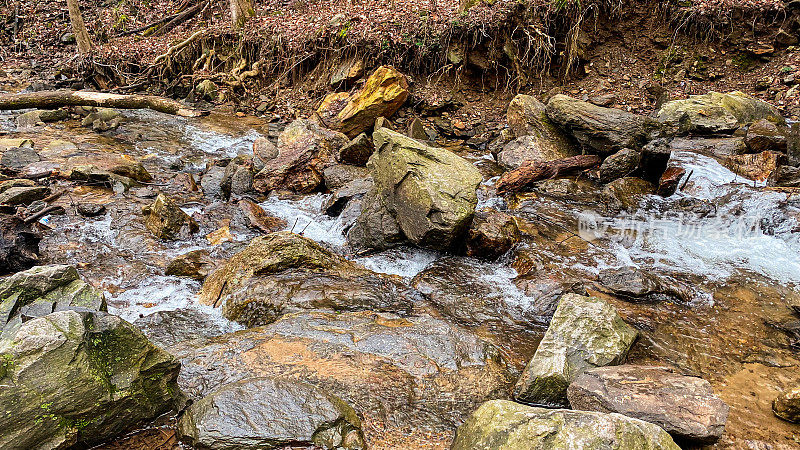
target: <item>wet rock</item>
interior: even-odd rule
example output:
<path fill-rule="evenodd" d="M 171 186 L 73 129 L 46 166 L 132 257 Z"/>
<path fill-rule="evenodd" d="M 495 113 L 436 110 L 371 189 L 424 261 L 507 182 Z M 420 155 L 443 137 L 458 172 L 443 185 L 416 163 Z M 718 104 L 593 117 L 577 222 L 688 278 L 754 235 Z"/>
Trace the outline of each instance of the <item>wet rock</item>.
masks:
<path fill-rule="evenodd" d="M 323 213 L 330 216 L 337 216 L 341 214 L 348 202 L 355 198 L 360 199 L 375 186 L 371 178 L 367 178 L 352 181 L 334 192 L 325 202 L 322 206 Z"/>
<path fill-rule="evenodd" d="M 187 409 L 178 424 L 178 431 L 183 441 L 196 447 L 214 449 L 268 449 L 281 447 L 285 445 L 312 445 L 324 448 L 359 449 L 364 448 L 361 422 L 355 410 L 337 397 L 323 390 L 299 381 L 275 378 L 249 378 L 219 388 L 193 404 Z"/>
<path fill-rule="evenodd" d="M 177 257 L 170 261 L 165 270 L 165 275 L 188 277 L 201 281 L 204 280 L 214 267 L 214 261 L 211 259 L 207 250 L 200 249 L 188 252 Z"/>
<path fill-rule="evenodd" d="M 180 366 L 171 356 L 148 341 L 140 331 L 118 317 L 99 312 L 60 311 L 22 323 L 8 339 L 0 340 L 0 381 L 4 387 L 0 392 L 0 401 L 4 406 L 0 419 L 0 448 L 48 448 L 87 447 L 133 429 L 158 416 L 175 408 L 180 395 L 176 380 Z"/>
<path fill-rule="evenodd" d="M 545 105 L 532 96 L 519 94 L 513 98 L 508 107 L 507 114 L 508 125 L 516 138 L 524 136 L 531 136 L 530 145 L 541 149 L 541 153 L 553 155 L 565 155 L 560 157 L 571 156 L 578 153 L 574 142 L 560 129 L 550 121 L 545 112 Z"/>
<path fill-rule="evenodd" d="M 772 404 L 772 409 L 775 415 L 780 418 L 789 422 L 800 423 L 800 388 L 793 388 L 784 392 L 775 399 Z"/>
<path fill-rule="evenodd" d="M 226 167 L 223 173 L 223 177 L 220 181 L 220 188 L 225 199 L 233 196 L 241 196 L 252 192 L 253 186 L 253 179 L 254 173 L 252 160 L 243 156 L 238 156 L 231 161 Z"/>
<path fill-rule="evenodd" d="M 106 210 L 105 206 L 101 204 L 91 203 L 79 203 L 76 208 L 79 214 L 85 217 L 95 217 L 100 215 L 105 214 Z"/>
<path fill-rule="evenodd" d="M 405 76 L 390 66 L 381 66 L 373 72 L 359 91 L 349 98 L 342 110 L 337 114 L 333 121 L 329 123 L 331 127 L 342 132 L 352 138 L 371 128 L 378 117 L 389 117 L 401 107 L 409 95 L 408 82 Z"/>
<path fill-rule="evenodd" d="M 330 85 L 335 88 L 341 86 L 346 86 L 351 84 L 359 79 L 363 76 L 365 67 L 362 60 L 353 58 L 338 65 L 331 75 Z"/>
<path fill-rule="evenodd" d="M 677 190 L 682 179 L 686 172 L 685 168 L 679 167 L 669 167 L 662 175 L 659 181 L 656 194 L 663 197 L 668 197 L 674 194 Z"/>
<path fill-rule="evenodd" d="M 721 399 L 714 394 L 711 385 L 701 378 L 679 375 L 666 368 L 627 365 L 605 367 L 587 370 L 570 384 L 567 393 L 571 407 L 578 410 L 617 413 L 648 422 L 659 426 L 679 441 L 706 444 L 714 442 L 720 438 L 724 430 L 729 408 Z"/>
<path fill-rule="evenodd" d="M 515 139 L 504 146 L 502 151 L 497 156 L 498 163 L 506 169 L 511 170 L 519 167 L 528 161 L 543 162 L 555 160 L 573 156 L 577 154 L 572 147 L 561 149 L 551 145 L 543 145 L 543 140 L 534 136 L 527 135 Z"/>
<path fill-rule="evenodd" d="M 362 180 L 369 176 L 369 172 L 367 168 L 359 166 L 343 164 L 335 164 L 325 168 L 323 175 L 326 187 L 331 190 L 339 189 L 352 182 L 358 180 Z"/>
<path fill-rule="evenodd" d="M 629 175 L 638 169 L 641 158 L 641 152 L 627 148 L 619 151 L 607 157 L 601 165 L 599 171 L 600 181 L 606 183 Z"/>
<path fill-rule="evenodd" d="M 236 254 L 206 279 L 199 296 L 201 303 L 221 307 L 226 317 L 249 326 L 256 326 L 272 322 L 283 314 L 308 309 L 325 309 L 337 311 L 369 310 L 394 312 L 405 314 L 410 312 L 416 297 L 415 293 L 404 285 L 399 278 L 375 273 L 328 250 L 311 240 L 290 232 L 279 232 L 254 239 L 244 250 Z"/>
<path fill-rule="evenodd" d="M 580 144 L 602 154 L 609 154 L 623 148 L 640 149 L 660 127 L 657 122 L 647 117 L 641 116 L 617 109 L 605 108 L 559 94 L 552 97 L 548 102 L 546 112 L 548 118 L 571 134 Z"/>
<path fill-rule="evenodd" d="M 267 162 L 277 157 L 279 153 L 277 146 L 268 139 L 266 138 L 259 138 L 254 141 L 253 146 L 254 164 L 258 165 L 257 170 L 261 170 Z"/>
<path fill-rule="evenodd" d="M 3 275 L 28 269 L 37 263 L 39 258 L 39 244 L 41 237 L 39 233 L 32 228 L 31 224 L 25 223 L 19 216 L 0 214 L 0 275 Z"/>
<path fill-rule="evenodd" d="M 0 138 L 0 151 L 4 152 L 10 148 L 17 148 L 22 147 L 33 148 L 34 144 L 31 139 L 19 138 Z"/>
<path fill-rule="evenodd" d="M 151 182 L 153 178 L 140 162 L 129 156 L 109 153 L 107 154 L 99 154 L 88 156 L 80 156 L 70 157 L 62 170 L 66 173 L 68 178 L 81 181 L 91 181 L 108 180 L 112 178 L 109 174 L 125 177 L 138 182 Z"/>
<path fill-rule="evenodd" d="M 132 324 L 143 332 L 151 342 L 162 348 L 167 349 L 171 346 L 191 340 L 198 340 L 202 343 L 206 339 L 237 331 L 240 327 L 218 316 L 195 309 L 180 309 L 160 311 L 136 319 Z"/>
<path fill-rule="evenodd" d="M 782 187 L 800 187 L 800 167 L 790 166 L 786 165 L 779 166 L 775 171 L 774 170 L 767 181 L 768 185 Z"/>
<path fill-rule="evenodd" d="M 605 186 L 603 190 L 603 194 L 608 200 L 617 204 L 623 209 L 632 210 L 636 209 L 644 196 L 655 193 L 656 187 L 651 183 L 640 178 L 632 177 L 624 177 L 613 181 Z"/>
<path fill-rule="evenodd" d="M 639 301 L 652 302 L 669 301 L 683 303 L 689 303 L 694 296 L 690 288 L 681 284 L 674 280 L 663 279 L 648 271 L 644 271 L 634 267 L 627 266 L 620 268 L 612 268 L 601 270 L 598 276 L 598 280 L 604 290 L 616 296 L 631 301 Z"/>
<path fill-rule="evenodd" d="M 201 398 L 220 386 L 254 376 L 281 376 L 302 381 L 336 394 L 364 416 L 366 442 L 409 436 L 409 431 L 421 427 L 428 432 L 451 433 L 463 417 L 485 400 L 505 394 L 509 384 L 509 374 L 497 349 L 487 342 L 456 326 L 427 316 L 402 318 L 396 315 L 370 312 L 345 312 L 341 313 L 305 312 L 285 316 L 269 325 L 229 334 L 202 342 L 181 342 L 169 349 L 181 359 L 182 367 L 179 383 L 186 393 L 194 398 Z M 369 424 L 382 424 L 374 429 Z"/>
<path fill-rule="evenodd" d="M 239 200 L 238 205 L 240 209 L 244 214 L 251 228 L 255 228 L 265 233 L 271 233 L 286 228 L 288 224 L 286 220 L 279 218 L 267 213 L 263 208 L 253 201 L 247 198 Z"/>
<path fill-rule="evenodd" d="M 31 318 L 44 316 L 55 311 L 79 308 L 85 308 L 97 311 L 106 311 L 106 304 L 103 294 L 85 281 L 81 280 L 75 267 L 67 265 L 50 265 L 46 266 L 37 266 L 27 270 L 16 273 L 0 281 L 0 327 L 4 327 L 8 324 L 20 323 L 23 319 L 27 320 Z"/>
<path fill-rule="evenodd" d="M 33 180 L 27 179 L 11 179 L 0 182 L 0 193 L 1 193 L 12 187 L 33 187 L 37 185 Z"/>
<path fill-rule="evenodd" d="M 213 81 L 206 79 L 197 84 L 195 91 L 199 98 L 211 101 L 217 99 L 218 87 Z"/>
<path fill-rule="evenodd" d="M 223 198 L 222 181 L 225 175 L 225 169 L 226 168 L 214 165 L 209 168 L 201 178 L 200 183 L 204 196 L 209 199 Z"/>
<path fill-rule="evenodd" d="M 761 119 L 766 119 L 774 123 L 784 123 L 783 118 L 775 107 L 761 100 L 737 91 L 725 94 L 716 92 L 712 92 L 702 95 L 694 95 L 682 100 L 675 100 L 665 103 L 656 113 L 656 119 L 678 134 L 699 133 L 697 134 L 731 133 L 740 127 Z"/>
<path fill-rule="evenodd" d="M 429 139 L 429 137 L 425 130 L 424 126 L 421 120 L 415 117 L 410 123 L 407 129 L 406 135 L 414 139 L 423 141 Z"/>
<path fill-rule="evenodd" d="M 377 195 L 396 219 L 404 235 L 416 245 L 440 250 L 449 248 L 466 230 L 472 218 L 477 200 L 476 190 L 482 179 L 478 170 L 469 162 L 447 150 L 428 146 L 391 130 L 381 129 L 372 134 L 376 144 L 376 154 L 370 159 L 369 168 L 374 181 Z"/>
<path fill-rule="evenodd" d="M 554 410 L 527 406 L 505 400 L 493 400 L 483 404 L 458 428 L 451 450 L 470 450 L 475 449 L 498 450 L 548 449 L 565 448 L 598 448 L 618 450 L 639 449 L 678 450 L 679 448 L 668 434 L 656 425 L 621 415 L 558 409 Z"/>
<path fill-rule="evenodd" d="M 4 166 L 13 169 L 19 170 L 30 164 L 40 161 L 40 156 L 34 149 L 26 147 L 18 147 L 16 148 L 10 148 L 5 151 L 0 158 L 0 166 Z"/>
<path fill-rule="evenodd" d="M 552 312 L 549 298 L 545 295 L 524 299 L 519 292 L 514 292 L 514 288 L 509 279 L 512 274 L 499 272 L 497 267 L 478 261 L 460 258 L 446 257 L 433 262 L 413 278 L 411 285 L 422 293 L 439 314 L 454 319 L 457 323 L 471 327 L 483 326 L 490 324 L 504 330 L 513 331 L 529 331 L 546 323 Z M 499 279 L 508 276 L 504 281 Z"/>
<path fill-rule="evenodd" d="M 276 189 L 283 189 L 299 193 L 310 193 L 320 188 L 323 184 L 323 169 L 331 164 L 333 158 L 340 148 L 348 142 L 347 137 L 341 133 L 326 129 L 308 120 L 300 119 L 291 123 L 281 134 L 278 140 L 278 156 L 266 162 L 263 169 L 255 175 L 254 188 L 260 192 L 267 193 Z"/>
<path fill-rule="evenodd" d="M 757 181 L 765 181 L 771 177 L 784 162 L 787 157 L 782 153 L 771 151 L 765 151 L 757 154 L 733 155 L 722 159 L 721 162 L 733 172 L 746 178 Z"/>
<path fill-rule="evenodd" d="M 51 192 L 50 188 L 43 186 L 19 186 L 15 187 L 11 187 L 0 193 L 0 204 L 11 205 L 26 205 L 49 196 Z"/>
<path fill-rule="evenodd" d="M 637 336 L 637 332 L 623 321 L 612 306 L 598 298 L 581 296 L 576 294 L 565 294 L 561 299 L 549 326 L 534 355 L 514 389 L 514 398 L 520 402 L 548 406 L 567 406 L 566 390 L 569 384 L 584 371 L 591 368 L 619 364 L 624 360 L 630 347 Z"/>
<path fill-rule="evenodd" d="M 54 110 L 35 110 L 24 113 L 18 116 L 16 120 L 18 128 L 27 128 L 37 126 L 37 125 L 52 122 L 56 122 L 67 119 L 69 115 L 68 111 L 60 109 Z"/>
<path fill-rule="evenodd" d="M 484 209 L 476 212 L 467 233 L 466 246 L 467 256 L 489 259 L 496 259 L 509 251 L 520 239 L 520 233 L 514 217 L 493 209 Z"/>
<path fill-rule="evenodd" d="M 197 232 L 199 228 L 196 222 L 187 214 L 172 200 L 163 194 L 158 194 L 153 203 L 143 208 L 142 212 L 145 216 L 145 225 L 152 234 L 161 239 L 169 240 L 173 240 L 191 233 Z"/>
<path fill-rule="evenodd" d="M 384 198 L 373 188 L 366 193 L 360 202 L 359 214 L 347 232 L 347 241 L 350 246 L 357 249 L 373 249 L 380 250 L 393 247 L 405 241 L 405 237 L 398 222 L 386 204 Z"/>
<path fill-rule="evenodd" d="M 774 123 L 766 119 L 761 119 L 756 121 L 749 126 L 746 134 L 744 140 L 748 148 L 753 152 L 757 153 L 769 150 L 782 152 L 786 152 L 787 148 L 787 139 L 785 131 L 783 131 Z"/>
<path fill-rule="evenodd" d="M 337 155 L 336 160 L 342 163 L 359 166 L 365 166 L 369 158 L 374 153 L 374 146 L 372 141 L 365 133 L 361 133 L 341 148 Z"/>
<path fill-rule="evenodd" d="M 641 157 L 639 165 L 639 170 L 634 175 L 654 184 L 659 182 L 660 178 L 667 168 L 671 156 L 672 150 L 667 139 L 662 138 L 658 138 L 647 143 L 641 150 Z"/>
<path fill-rule="evenodd" d="M 82 126 L 86 127 L 90 127 L 95 131 L 107 131 L 118 128 L 122 120 L 122 116 L 118 111 L 108 108 L 96 108 L 82 119 Z"/>
<path fill-rule="evenodd" d="M 672 151 L 691 151 L 703 154 L 709 156 L 723 157 L 747 153 L 747 146 L 742 137 L 704 138 L 695 137 L 689 138 L 679 138 L 672 139 L 669 145 Z"/>

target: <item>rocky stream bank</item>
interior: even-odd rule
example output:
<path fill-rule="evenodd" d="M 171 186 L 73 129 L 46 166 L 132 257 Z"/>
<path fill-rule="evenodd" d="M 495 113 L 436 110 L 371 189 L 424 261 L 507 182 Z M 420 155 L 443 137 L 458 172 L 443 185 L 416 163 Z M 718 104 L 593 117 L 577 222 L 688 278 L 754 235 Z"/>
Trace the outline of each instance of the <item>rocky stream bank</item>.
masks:
<path fill-rule="evenodd" d="M 77 107 L 0 113 L 0 425 L 0 449 L 86 448 L 444 448 L 460 449 L 598 448 L 629 449 L 728 448 L 788 449 L 800 446 L 800 285 L 800 128 L 771 104 L 740 92 L 710 92 L 664 103 L 651 115 L 642 115 L 559 94 L 542 99 L 520 94 L 509 103 L 504 125 L 469 131 L 430 112 L 423 117 L 407 104 L 412 88 L 405 75 L 386 65 L 366 74 L 361 89 L 327 96 L 317 111 L 285 124 L 216 111 L 190 119 L 151 111 Z"/>

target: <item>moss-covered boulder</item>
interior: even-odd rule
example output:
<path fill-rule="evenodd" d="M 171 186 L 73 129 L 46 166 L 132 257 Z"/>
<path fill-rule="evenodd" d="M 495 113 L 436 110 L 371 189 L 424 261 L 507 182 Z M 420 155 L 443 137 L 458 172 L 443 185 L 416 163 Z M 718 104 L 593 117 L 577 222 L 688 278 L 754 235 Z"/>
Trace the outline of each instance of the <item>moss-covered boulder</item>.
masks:
<path fill-rule="evenodd" d="M 527 406 L 504 400 L 492 400 L 481 405 L 458 429 L 451 450 L 530 450 L 585 449 L 634 450 L 676 450 L 680 448 L 665 431 L 656 425 L 621 415 L 558 409 L 554 410 Z"/>
<path fill-rule="evenodd" d="M 81 279 L 75 267 L 68 265 L 49 265 L 47 266 L 37 266 L 0 280 L 0 329 L 11 323 L 20 322 L 23 315 L 27 318 L 44 316 L 56 311 L 78 308 L 86 308 L 97 311 L 106 311 L 106 304 L 103 293 Z"/>
<path fill-rule="evenodd" d="M 100 312 L 70 311 L 57 312 L 22 323 L 11 336 L 0 341 L 0 449 L 47 449 L 89 446 L 135 428 L 175 407 L 181 395 L 176 382 L 180 366 L 171 355 L 151 344 L 140 331 L 120 318 Z"/>
<path fill-rule="evenodd" d="M 373 133 L 376 150 L 368 164 L 375 186 L 377 197 L 396 220 L 404 235 L 413 243 L 419 246 L 443 250 L 449 248 L 466 230 L 473 216 L 477 200 L 476 190 L 483 177 L 474 165 L 446 149 L 431 147 L 399 133 L 383 128 Z"/>
<path fill-rule="evenodd" d="M 548 328 L 534 355 L 514 389 L 514 398 L 524 403 L 551 406 L 568 406 L 566 390 L 572 381 L 586 370 L 590 368 L 619 364 L 623 361 L 637 335 L 637 331 L 624 322 L 613 307 L 601 299 L 573 294 L 565 294 L 561 298 Z"/>
<path fill-rule="evenodd" d="M 190 406 L 180 420 L 178 430 L 184 441 L 197 447 L 221 450 L 256 449 L 272 449 L 292 445 L 316 446 L 333 449 L 364 449 L 364 440 L 361 430 L 361 421 L 353 408 L 337 397 L 321 389 L 299 381 L 275 378 L 250 378 L 223 386 Z"/>
<path fill-rule="evenodd" d="M 264 166 L 254 177 L 253 186 L 256 190 L 266 193 L 278 189 L 302 193 L 309 193 L 321 188 L 324 184 L 323 172 L 326 167 L 333 163 L 334 155 L 349 141 L 347 137 L 341 133 L 327 129 L 310 120 L 298 119 L 290 124 L 279 136 L 277 148 L 279 153 L 275 158 L 265 161 Z"/>
<path fill-rule="evenodd" d="M 765 119 L 777 124 L 783 124 L 784 120 L 777 109 L 768 103 L 738 91 L 727 93 L 711 92 L 701 95 L 693 95 L 686 99 L 670 101 L 664 104 L 656 114 L 656 118 L 674 132 L 681 134 L 696 133 L 730 133 L 740 127 L 761 119 Z"/>
<path fill-rule="evenodd" d="M 236 254 L 207 278 L 200 292 L 200 301 L 207 305 L 221 306 L 226 317 L 249 326 L 255 326 L 270 323 L 286 313 L 312 309 L 325 309 L 337 311 L 373 310 L 407 314 L 411 311 L 416 293 L 405 286 L 398 277 L 375 273 L 328 250 L 312 240 L 290 232 L 278 232 L 254 239 L 244 250 Z"/>

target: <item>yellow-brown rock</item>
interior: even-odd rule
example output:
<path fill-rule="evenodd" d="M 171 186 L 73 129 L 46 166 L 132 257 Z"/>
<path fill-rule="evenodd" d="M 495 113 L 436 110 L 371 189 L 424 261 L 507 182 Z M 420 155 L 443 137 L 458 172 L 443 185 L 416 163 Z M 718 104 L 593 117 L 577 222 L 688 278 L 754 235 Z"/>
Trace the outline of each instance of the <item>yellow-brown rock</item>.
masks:
<path fill-rule="evenodd" d="M 409 95 L 408 82 L 405 76 L 390 66 L 381 66 L 372 73 L 361 90 L 352 96 L 342 110 L 338 112 L 335 122 L 328 124 L 352 138 L 372 127 L 377 117 L 389 117 L 401 107 Z M 333 103 L 332 93 L 326 101 Z"/>

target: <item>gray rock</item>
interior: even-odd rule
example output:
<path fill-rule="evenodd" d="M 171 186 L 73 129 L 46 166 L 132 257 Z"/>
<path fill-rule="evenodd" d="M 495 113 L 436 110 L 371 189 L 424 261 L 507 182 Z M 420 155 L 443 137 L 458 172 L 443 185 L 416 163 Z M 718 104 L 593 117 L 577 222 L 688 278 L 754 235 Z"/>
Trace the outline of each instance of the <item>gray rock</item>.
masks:
<path fill-rule="evenodd" d="M 650 272 L 633 267 L 627 266 L 620 268 L 611 268 L 600 271 L 598 280 L 602 287 L 610 293 L 621 298 L 632 301 L 641 301 L 650 302 L 669 301 L 687 304 L 695 297 L 689 287 L 675 281 L 662 279 Z"/>
<path fill-rule="evenodd" d="M 714 395 L 711 385 L 703 379 L 676 374 L 666 368 L 624 365 L 613 367 L 605 367 L 588 370 L 574 380 L 566 392 L 572 409 L 610 413 L 617 413 L 645 421 L 660 426 L 677 440 L 699 444 L 713 443 L 720 438 L 724 430 L 729 408 L 721 399 Z"/>
<path fill-rule="evenodd" d="M 176 309 L 172 310 L 160 311 L 138 318 L 132 324 L 140 329 L 153 343 L 165 349 L 182 342 L 193 340 L 203 340 L 236 331 L 241 327 L 229 322 L 225 319 L 196 309 Z"/>
<path fill-rule="evenodd" d="M 204 196 L 209 199 L 223 198 L 222 181 L 225 175 L 225 168 L 215 165 L 210 167 L 202 177 L 200 183 Z"/>
<path fill-rule="evenodd" d="M 50 195 L 50 188 L 43 186 L 18 186 L 16 187 L 11 187 L 0 193 L 0 204 L 13 205 L 26 205 L 38 200 L 40 200 Z"/>
<path fill-rule="evenodd" d="M 520 402 L 548 406 L 567 406 L 566 390 L 570 383 L 587 369 L 609 365 L 615 365 L 622 362 L 638 333 L 623 321 L 612 306 L 598 298 L 581 296 L 576 294 L 565 294 L 561 298 L 548 328 L 534 355 L 514 389 L 514 398 Z"/>
<path fill-rule="evenodd" d="M 331 190 L 339 189 L 356 180 L 364 179 L 369 176 L 369 171 L 364 167 L 345 164 L 334 164 L 325 168 L 323 172 L 326 187 Z"/>
<path fill-rule="evenodd" d="M 725 157 L 747 153 L 747 146 L 742 137 L 712 137 L 708 138 L 696 137 L 686 138 L 688 137 L 680 137 L 672 140 L 669 145 L 672 151 L 691 151 L 703 154 L 708 156 Z"/>
<path fill-rule="evenodd" d="M 26 147 L 19 147 L 15 148 L 10 148 L 5 151 L 0 158 L 0 165 L 13 169 L 21 169 L 30 164 L 40 161 L 40 156 L 34 149 Z"/>
<path fill-rule="evenodd" d="M 361 198 L 375 186 L 371 178 L 365 178 L 351 181 L 334 192 L 325 202 L 322 207 L 322 211 L 327 215 L 332 216 L 339 216 L 347 204 L 352 200 Z"/>
<path fill-rule="evenodd" d="M 360 419 L 354 410 L 342 400 L 318 388 L 298 381 L 273 378 L 249 378 L 221 387 L 190 406 L 184 414 L 178 424 L 178 431 L 184 441 L 196 447 L 219 450 L 264 449 L 274 449 L 289 445 L 314 445 L 326 448 L 361 449 L 365 448 Z"/>
<path fill-rule="evenodd" d="M 616 109 L 601 107 L 560 94 L 552 97 L 548 102 L 546 112 L 548 118 L 571 134 L 582 146 L 588 147 L 601 154 L 607 155 L 623 148 L 639 149 L 655 134 L 660 131 L 660 125 L 652 119 Z"/>
<path fill-rule="evenodd" d="M 545 162 L 577 155 L 577 153 L 573 147 L 559 148 L 552 145 L 545 145 L 543 140 L 534 136 L 527 135 L 515 139 L 504 146 L 502 151 L 497 156 L 498 163 L 506 169 L 511 170 L 519 167 L 527 161 Z"/>
<path fill-rule="evenodd" d="M 347 243 L 356 249 L 374 249 L 379 250 L 393 247 L 405 241 L 405 238 L 396 219 L 386 204 L 382 196 L 378 195 L 376 189 L 370 189 L 360 201 L 359 214 L 347 232 Z"/>
<path fill-rule="evenodd" d="M 240 156 L 233 159 L 226 167 L 223 173 L 223 176 L 220 182 L 220 187 L 224 198 L 229 198 L 233 196 L 237 197 L 245 195 L 253 191 L 253 179 L 254 173 L 252 160 L 244 156 Z"/>
<path fill-rule="evenodd" d="M 144 207 L 142 211 L 145 217 L 144 222 L 146 227 L 152 234 L 161 239 L 170 240 L 174 240 L 180 237 L 187 237 L 189 234 L 197 232 L 199 228 L 198 224 L 187 214 L 171 199 L 163 194 L 159 194 L 152 203 Z"/>
<path fill-rule="evenodd" d="M 686 99 L 667 102 L 656 112 L 656 119 L 675 132 L 680 134 L 695 133 L 731 133 L 740 127 L 761 119 L 766 119 L 774 123 L 783 124 L 784 120 L 777 109 L 768 103 L 738 91 L 725 94 L 713 91 L 702 95 L 693 95 Z"/>
<path fill-rule="evenodd" d="M 553 410 L 527 406 L 505 400 L 493 400 L 483 404 L 458 428 L 451 450 L 538 450 L 561 449 L 656 450 L 676 450 L 680 449 L 666 432 L 657 426 L 643 421 L 617 414 L 564 410 Z"/>
<path fill-rule="evenodd" d="M 0 401 L 3 406 L 0 416 L 0 447 L 12 449 L 42 449 L 88 447 L 133 429 L 177 407 L 181 395 L 176 382 L 180 366 L 170 355 L 151 344 L 140 331 L 118 317 L 99 312 L 60 311 L 22 323 L 9 338 L 0 340 Z"/>
<path fill-rule="evenodd" d="M 510 129 L 515 137 L 530 136 L 529 142 L 531 146 L 541 149 L 542 153 L 550 155 L 562 155 L 571 156 L 578 153 L 574 141 L 562 130 L 552 123 L 546 114 L 546 106 L 534 97 L 526 95 L 519 94 L 508 104 L 507 119 Z"/>
<path fill-rule="evenodd" d="M 641 158 L 641 153 L 637 150 L 626 148 L 619 151 L 607 157 L 602 163 L 599 170 L 600 181 L 606 183 L 629 175 L 638 169 Z"/>

